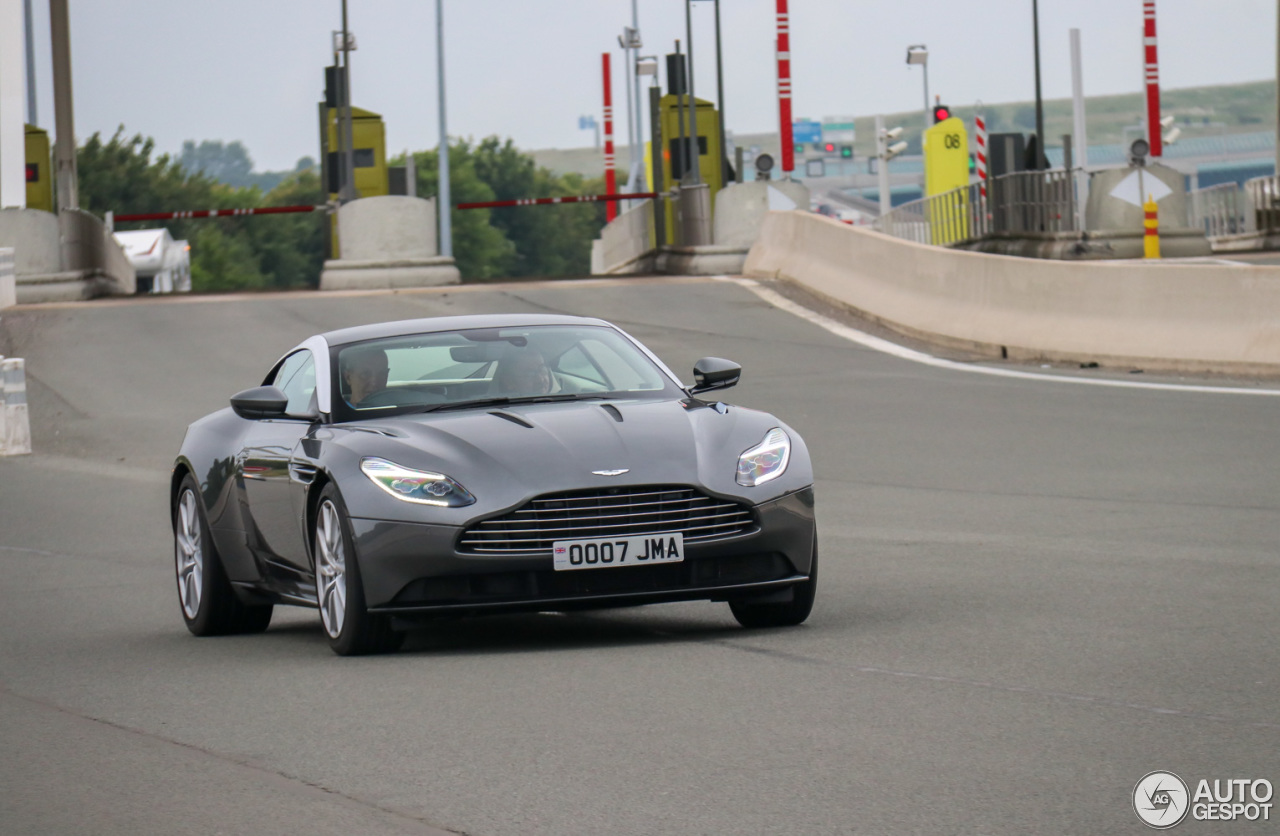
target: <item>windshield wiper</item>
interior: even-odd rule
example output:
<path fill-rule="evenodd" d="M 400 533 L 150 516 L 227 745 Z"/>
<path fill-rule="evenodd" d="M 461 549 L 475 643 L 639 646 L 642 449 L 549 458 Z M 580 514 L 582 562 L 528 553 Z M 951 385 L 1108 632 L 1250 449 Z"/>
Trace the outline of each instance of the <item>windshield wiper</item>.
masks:
<path fill-rule="evenodd" d="M 594 400 L 607 399 L 609 395 L 572 393 L 509 397 L 507 396 L 494 397 L 449 403 L 427 405 L 420 409 L 412 410 L 409 414 L 415 414 L 473 408 L 527 404 L 551 403 L 584 400 Z"/>

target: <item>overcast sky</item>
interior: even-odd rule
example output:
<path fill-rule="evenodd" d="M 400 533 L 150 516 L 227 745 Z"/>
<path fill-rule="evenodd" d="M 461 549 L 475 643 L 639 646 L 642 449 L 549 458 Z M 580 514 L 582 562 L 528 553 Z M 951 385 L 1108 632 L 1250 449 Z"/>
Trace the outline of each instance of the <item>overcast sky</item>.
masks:
<path fill-rule="evenodd" d="M 341 26 L 341 0 L 70 0 L 76 129 L 80 142 L 97 130 L 108 136 L 122 123 L 128 132 L 155 137 L 159 151 L 177 152 L 185 139 L 242 140 L 260 171 L 291 168 L 302 155 L 318 156 L 317 102 L 323 91 L 323 67 L 330 62 L 330 31 Z M 1034 97 L 1031 0 L 790 0 L 795 114 L 799 117 L 903 111 L 924 106 L 920 68 L 905 65 L 905 46 L 922 42 L 930 49 L 930 90 L 952 105 L 1029 99 Z M 511 137 L 523 149 L 591 145 L 593 137 L 576 126 L 579 115 L 601 113 L 600 54 L 614 52 L 616 113 L 626 109 L 618 34 L 630 22 L 631 0 L 444 0 L 450 135 Z M 437 143 L 435 18 L 432 0 L 349 0 L 350 25 L 359 42 L 352 59 L 353 104 L 385 115 L 389 151 L 432 147 Z M 1171 88 L 1275 78 L 1277 0 L 1158 0 L 1161 84 Z M 1044 97 L 1070 96 L 1069 28 L 1082 29 L 1085 94 L 1137 92 L 1141 86 L 1142 0 L 1039 0 Z M 722 0 L 727 128 L 743 133 L 776 130 L 774 0 Z M 684 34 L 684 0 L 637 0 L 645 53 L 666 54 Z M 695 84 L 700 98 L 715 97 L 713 3 L 694 3 Z M 39 121 L 53 127 L 47 3 L 35 0 Z"/>

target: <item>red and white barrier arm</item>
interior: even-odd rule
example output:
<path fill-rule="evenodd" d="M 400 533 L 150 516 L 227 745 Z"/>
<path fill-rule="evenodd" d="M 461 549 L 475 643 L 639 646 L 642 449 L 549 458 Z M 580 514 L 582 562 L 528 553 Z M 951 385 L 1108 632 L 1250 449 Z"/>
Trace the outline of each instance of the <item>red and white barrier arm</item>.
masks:
<path fill-rule="evenodd" d="M 328 205 L 295 205 L 297 206 L 266 207 L 231 209 L 220 209 L 168 212 L 124 214 L 115 214 L 112 219 L 117 223 L 139 221 L 156 221 L 258 215 L 305 213 L 328 210 Z"/>
<path fill-rule="evenodd" d="M 455 204 L 458 210 L 469 209 L 499 208 L 535 205 L 551 205 L 572 203 L 603 202 L 611 203 L 621 200 L 635 200 L 656 198 L 662 196 L 658 193 L 644 193 L 568 196 L 561 197 L 520 199 L 464 203 Z"/>

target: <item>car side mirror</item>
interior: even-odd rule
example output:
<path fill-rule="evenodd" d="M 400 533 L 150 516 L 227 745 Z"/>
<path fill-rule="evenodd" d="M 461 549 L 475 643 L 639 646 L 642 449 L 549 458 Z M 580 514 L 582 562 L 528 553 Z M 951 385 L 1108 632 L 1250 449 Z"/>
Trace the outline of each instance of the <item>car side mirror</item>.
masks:
<path fill-rule="evenodd" d="M 262 386 L 243 391 L 233 396 L 230 401 L 233 409 L 238 416 L 250 420 L 281 417 L 285 415 L 288 404 L 288 396 L 275 386 Z"/>
<path fill-rule="evenodd" d="M 698 394 L 709 391 L 731 387 L 737 384 L 741 376 L 741 366 L 731 361 L 721 358 L 705 357 L 696 362 L 694 369 L 695 385 L 689 390 L 691 394 Z"/>

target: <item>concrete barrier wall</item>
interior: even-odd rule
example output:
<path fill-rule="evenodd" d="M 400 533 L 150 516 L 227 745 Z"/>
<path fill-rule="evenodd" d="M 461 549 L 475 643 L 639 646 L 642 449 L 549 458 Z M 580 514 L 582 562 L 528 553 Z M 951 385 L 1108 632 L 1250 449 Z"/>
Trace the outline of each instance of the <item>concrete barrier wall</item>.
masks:
<path fill-rule="evenodd" d="M 78 209 L 61 211 L 57 218 L 62 238 L 62 272 L 84 272 L 107 281 L 99 282 L 102 293 L 131 295 L 136 292 L 136 272 L 118 243 L 102 221 L 90 213 Z"/>
<path fill-rule="evenodd" d="M 0 211 L 0 247 L 14 248 L 15 252 L 15 271 L 18 276 L 62 273 L 61 233 L 57 216 L 48 212 L 32 209 L 7 208 Z"/>
<path fill-rule="evenodd" d="M 16 304 L 16 277 L 14 261 L 14 248 L 0 248 L 0 310 Z"/>
<path fill-rule="evenodd" d="M 605 226 L 601 233 L 599 272 L 603 274 L 622 274 L 634 272 L 644 272 L 652 268 L 652 263 L 641 258 L 652 251 L 654 238 L 653 202 L 647 199 L 640 202 Z"/>
<path fill-rule="evenodd" d="M 755 181 L 730 184 L 717 194 L 713 234 L 714 244 L 721 246 L 749 249 L 757 239 L 764 220 L 770 212 L 782 208 L 807 210 L 810 202 L 809 189 L 800 182 L 781 181 Z"/>
<path fill-rule="evenodd" d="M 903 241 L 816 215 L 799 211 L 769 214 L 743 268 L 746 276 L 787 278 L 903 332 L 1008 357 L 1135 363 L 1154 369 L 1280 373 L 1280 267 L 1046 261 L 959 251 Z"/>
<path fill-rule="evenodd" d="M 405 259 L 429 259 L 437 256 L 435 200 L 404 196 L 378 196 L 351 201 L 338 209 L 338 226 L 342 261 L 391 261 Z"/>

